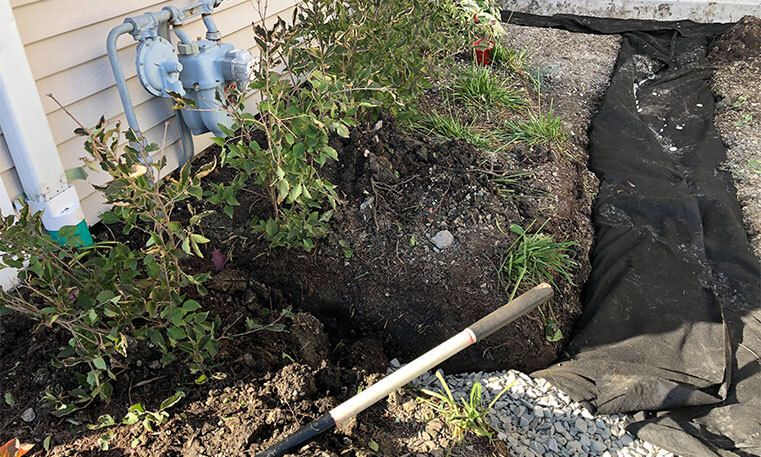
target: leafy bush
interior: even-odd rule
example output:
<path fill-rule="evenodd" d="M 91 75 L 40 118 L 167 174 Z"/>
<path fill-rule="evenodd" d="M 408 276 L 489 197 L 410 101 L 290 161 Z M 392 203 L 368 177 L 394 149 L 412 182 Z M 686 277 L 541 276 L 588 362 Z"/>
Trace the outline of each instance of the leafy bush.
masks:
<path fill-rule="evenodd" d="M 381 99 L 383 107 L 398 115 L 416 105 L 418 95 L 430 86 L 430 81 L 443 61 L 469 44 L 468 32 L 473 24 L 472 18 L 463 17 L 461 8 L 451 0 L 402 0 L 394 1 L 372 0 L 306 0 L 300 8 L 298 17 L 300 25 L 297 31 L 297 42 L 304 45 L 295 47 L 291 57 L 292 70 L 296 73 L 307 73 L 318 70 L 327 74 L 338 75 L 350 86 L 356 88 L 368 87 L 372 88 L 385 87 L 393 90 L 383 94 L 356 94 L 362 99 L 368 97 Z"/>
<path fill-rule="evenodd" d="M 328 233 L 328 224 L 338 200 L 334 185 L 320 176 L 319 171 L 326 163 L 338 159 L 337 151 L 329 144 L 330 134 L 349 137 L 349 127 L 354 125 L 360 108 L 377 106 L 371 101 L 356 102 L 353 97 L 354 88 L 335 76 L 315 70 L 302 76 L 302 83 L 294 84 L 297 75 L 289 74 L 283 75 L 277 72 L 282 63 L 281 57 L 293 40 L 293 29 L 280 19 L 271 30 L 256 26 L 256 38 L 261 54 L 260 65 L 248 89 L 257 91 L 257 117 L 247 112 L 245 91 L 232 90 L 228 108 L 235 121 L 234 128 L 225 132 L 227 139 L 215 139 L 222 148 L 221 163 L 234 168 L 239 173 L 229 185 L 217 185 L 210 194 L 211 202 L 225 204 L 227 214 L 232 215 L 232 207 L 237 205 L 236 192 L 251 182 L 265 189 L 271 208 L 271 216 L 253 221 L 255 231 L 264 234 L 274 246 L 300 247 L 311 251 L 316 240 Z M 381 87 L 372 92 L 384 92 Z"/>
<path fill-rule="evenodd" d="M 154 160 L 152 155 L 158 148 L 131 134 L 127 135 L 132 144 L 120 154 L 116 153 L 121 131 L 102 122 L 91 131 L 79 130 L 80 134 L 87 135 L 86 149 L 92 156 L 82 170 L 101 170 L 113 178 L 102 190 L 113 209 L 101 215 L 104 222 L 121 225 L 124 234 L 133 234 L 134 242 L 105 241 L 86 248 L 78 248 L 74 227 L 63 227 L 60 232 L 68 245 L 61 246 L 51 239 L 42 225 L 40 213 L 33 214 L 24 206 L 17 217 L 6 217 L 0 224 L 0 251 L 4 252 L 0 266 L 17 268 L 28 267 L 19 272 L 19 286 L 13 291 L 0 294 L 0 311 L 14 310 L 37 320 L 47 327 L 57 326 L 66 330 L 71 337 L 56 359 L 61 366 L 79 368 L 78 377 L 82 388 L 71 392 L 75 403 L 59 402 L 57 414 L 66 414 L 97 397 L 108 401 L 112 392 L 112 381 L 128 367 L 130 347 L 141 341 L 149 341 L 159 349 L 162 364 L 169 364 L 181 353 L 195 369 L 218 351 L 215 335 L 218 325 L 196 300 L 187 299 L 183 291 L 194 285 L 202 295 L 207 274 L 190 275 L 184 269 L 180 261 L 189 255 L 202 256 L 199 246 L 209 241 L 196 231 L 204 213 L 193 214 L 188 223 L 181 224 L 171 217 L 176 204 L 184 202 L 192 213 L 190 202 L 202 196 L 200 180 L 213 169 L 214 163 L 193 174 L 186 165 L 175 178 L 159 181 L 160 173 L 166 162 L 164 158 Z"/>

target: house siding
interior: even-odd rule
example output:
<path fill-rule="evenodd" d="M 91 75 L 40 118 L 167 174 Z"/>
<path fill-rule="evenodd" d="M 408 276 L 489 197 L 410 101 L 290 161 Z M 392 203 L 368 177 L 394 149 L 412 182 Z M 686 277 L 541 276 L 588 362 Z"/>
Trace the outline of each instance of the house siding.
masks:
<path fill-rule="evenodd" d="M 84 125 L 95 125 L 102 115 L 111 121 L 121 121 L 126 127 L 126 121 L 106 53 L 105 41 L 109 31 L 127 17 L 158 10 L 167 5 L 183 6 L 193 1 L 130 0 L 126 1 L 100 0 L 11 0 L 13 11 L 49 125 L 65 168 L 78 167 L 82 155 L 84 139 L 72 133 L 77 126 L 66 110 Z M 136 44 L 130 36 L 123 36 L 118 41 L 119 55 L 141 128 L 149 141 L 162 145 L 168 160 L 166 174 L 176 168 L 182 151 L 170 101 L 151 96 L 139 83 L 135 68 Z M 237 47 L 256 50 L 251 24 L 260 20 L 255 0 L 226 0 L 215 11 L 214 17 L 224 41 L 233 43 Z M 106 208 L 101 194 L 88 182 L 76 182 L 76 186 L 88 224 L 94 224 Z M 0 185 L 4 186 L 9 196 L 14 199 L 23 194 L 5 141 L 0 132 Z M 268 0 L 267 22 L 274 22 L 278 15 L 290 20 L 297 0 Z M 192 37 L 203 36 L 205 30 L 200 18 L 183 26 Z M 200 152 L 211 144 L 210 135 L 194 138 L 196 151 Z M 46 94 L 51 94 L 64 106 L 64 110 Z M 95 184 L 101 177 L 91 178 Z"/>

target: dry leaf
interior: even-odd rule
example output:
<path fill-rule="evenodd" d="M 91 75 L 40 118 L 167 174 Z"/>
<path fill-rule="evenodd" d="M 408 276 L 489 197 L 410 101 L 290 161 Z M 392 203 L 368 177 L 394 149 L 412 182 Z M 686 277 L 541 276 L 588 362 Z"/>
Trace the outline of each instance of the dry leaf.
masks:
<path fill-rule="evenodd" d="M 34 445 L 22 443 L 16 438 L 10 440 L 4 445 L 0 449 L 0 457 L 21 457 L 28 453 L 32 449 Z"/>

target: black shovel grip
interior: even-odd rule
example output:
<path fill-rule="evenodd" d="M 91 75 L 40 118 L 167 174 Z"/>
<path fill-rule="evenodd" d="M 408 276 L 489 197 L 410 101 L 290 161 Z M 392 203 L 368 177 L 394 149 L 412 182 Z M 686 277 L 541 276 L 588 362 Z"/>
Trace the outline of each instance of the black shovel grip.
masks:
<path fill-rule="evenodd" d="M 260 453 L 256 454 L 256 457 L 281 457 L 287 454 L 295 451 L 322 433 L 332 428 L 336 425 L 335 421 L 330 414 L 326 414 L 300 429 L 280 442 Z"/>

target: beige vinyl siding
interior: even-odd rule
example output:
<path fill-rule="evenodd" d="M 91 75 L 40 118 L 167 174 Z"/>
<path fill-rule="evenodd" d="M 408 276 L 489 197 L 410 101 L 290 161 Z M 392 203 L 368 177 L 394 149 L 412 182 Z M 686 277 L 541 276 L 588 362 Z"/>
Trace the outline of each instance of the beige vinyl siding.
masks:
<path fill-rule="evenodd" d="M 78 166 L 80 157 L 84 154 L 83 139 L 72 132 L 78 125 L 46 94 L 51 94 L 84 125 L 94 125 L 102 115 L 112 121 L 120 121 L 126 127 L 126 121 L 106 53 L 105 44 L 107 34 L 126 17 L 159 10 L 166 5 L 183 6 L 194 2 L 190 0 L 171 1 L 161 0 L 11 0 L 16 20 L 51 130 L 66 169 Z M 169 164 L 165 172 L 176 168 L 180 151 L 179 137 L 171 104 L 166 100 L 153 97 L 140 86 L 134 65 L 136 45 L 128 34 L 118 41 L 119 55 L 141 128 L 149 141 L 164 145 Z M 226 41 L 242 48 L 255 49 L 251 23 L 260 21 L 256 0 L 226 0 L 215 11 L 214 18 Z M 100 194 L 88 183 L 78 182 L 76 186 L 88 223 L 94 223 L 105 208 Z M 12 199 L 22 193 L 8 150 L 0 134 L 0 177 Z M 267 23 L 273 23 L 278 15 L 289 21 L 298 0 L 268 0 Z M 184 27 L 192 37 L 203 36 L 205 30 L 199 18 Z M 195 137 L 196 152 L 200 152 L 211 144 L 209 136 Z M 95 184 L 102 178 L 94 177 Z"/>

